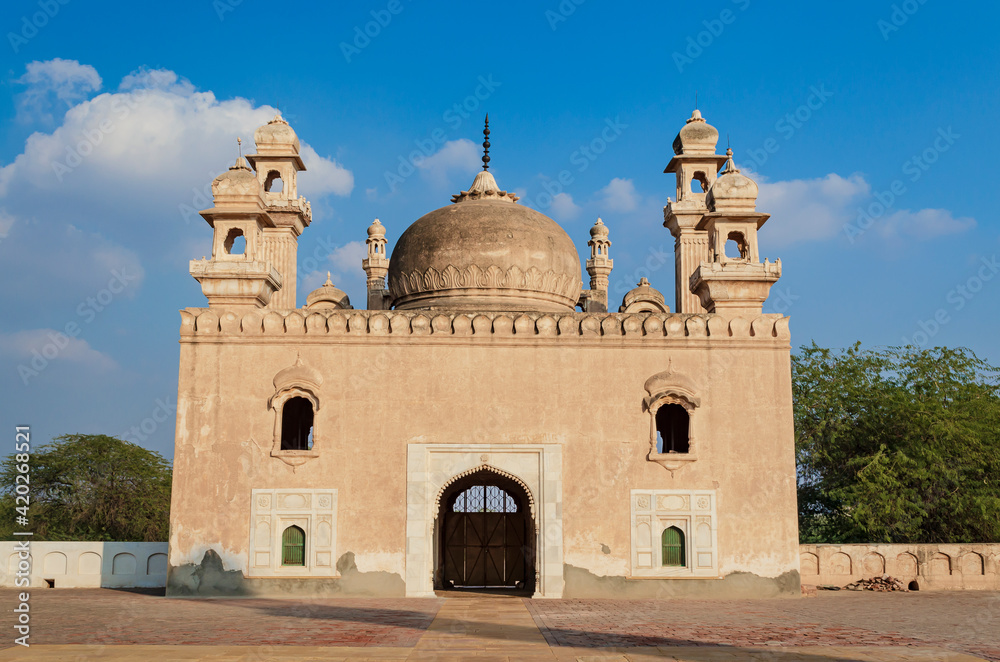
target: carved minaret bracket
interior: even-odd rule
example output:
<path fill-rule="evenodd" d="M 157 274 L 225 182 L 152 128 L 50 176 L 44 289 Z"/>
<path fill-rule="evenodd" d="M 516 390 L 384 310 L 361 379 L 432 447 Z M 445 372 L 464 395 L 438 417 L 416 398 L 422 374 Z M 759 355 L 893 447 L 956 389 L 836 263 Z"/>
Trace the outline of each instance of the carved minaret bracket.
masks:
<path fill-rule="evenodd" d="M 387 242 L 385 238 L 385 228 L 376 217 L 367 230 L 368 237 L 366 241 L 369 256 L 361 262 L 367 276 L 368 310 L 386 310 L 389 306 L 389 293 L 386 287 L 386 281 L 389 265 L 389 260 L 387 256 Z"/>
<path fill-rule="evenodd" d="M 707 193 L 715 182 L 717 173 L 726 160 L 726 156 L 715 154 L 719 134 L 717 130 L 705 121 L 696 108 L 673 142 L 675 155 L 665 169 L 664 173 L 674 173 L 676 177 L 676 201 L 669 201 L 664 210 L 664 224 L 675 238 L 675 310 L 682 313 L 701 313 L 706 311 L 698 297 L 691 292 L 688 286 L 690 277 L 702 262 L 708 259 L 708 243 L 707 234 L 697 228 L 707 210 L 706 201 Z"/>
<path fill-rule="evenodd" d="M 608 312 L 608 298 L 609 276 L 613 268 L 613 260 L 609 258 L 609 250 L 611 243 L 609 239 L 609 230 L 599 217 L 590 231 L 591 237 L 587 245 L 591 247 L 591 255 L 586 264 L 587 271 L 590 276 L 590 290 L 586 290 L 581 293 L 580 305 L 584 312 Z"/>

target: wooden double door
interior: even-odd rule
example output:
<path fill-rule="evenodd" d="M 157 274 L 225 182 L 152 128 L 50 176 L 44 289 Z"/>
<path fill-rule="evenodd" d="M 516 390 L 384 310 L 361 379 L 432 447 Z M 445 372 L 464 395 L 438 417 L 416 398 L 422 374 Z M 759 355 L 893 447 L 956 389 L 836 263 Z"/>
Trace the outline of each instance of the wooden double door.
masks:
<path fill-rule="evenodd" d="M 508 485 L 499 485 L 484 475 L 479 480 L 463 483 L 443 505 L 443 524 L 441 532 L 441 552 L 443 588 L 524 588 L 533 577 L 531 565 L 533 555 L 529 538 L 530 517 L 527 511 L 523 492 Z"/>

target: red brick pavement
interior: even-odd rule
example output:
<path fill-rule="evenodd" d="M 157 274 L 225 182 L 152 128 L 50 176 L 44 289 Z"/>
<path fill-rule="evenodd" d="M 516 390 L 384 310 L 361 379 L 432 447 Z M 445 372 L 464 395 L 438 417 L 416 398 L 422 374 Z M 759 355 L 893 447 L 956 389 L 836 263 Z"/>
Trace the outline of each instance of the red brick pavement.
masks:
<path fill-rule="evenodd" d="M 942 648 L 1000 661 L 1000 593 L 971 592 L 886 594 L 864 593 L 821 593 L 815 598 L 756 600 L 524 600 L 525 604 L 550 647 L 665 646 L 913 646 Z M 270 646 L 376 646 L 410 648 L 416 646 L 445 599 L 333 599 L 311 600 L 250 599 L 170 599 L 144 592 L 92 589 L 32 590 L 32 644 L 169 644 Z M 0 590 L 1 629 L 12 633 L 16 590 Z M 0 647 L 11 646 L 10 638 L 0 640 Z"/>
<path fill-rule="evenodd" d="M 132 592 L 101 589 L 68 589 L 31 591 L 32 644 L 133 644 L 371 646 L 413 647 L 430 624 L 442 603 L 441 599 L 326 599 L 320 600 L 242 599 L 171 599 L 147 592 Z M 15 591 L 0 590 L 4 631 L 12 631 Z M 11 646 L 10 638 L 3 638 L 0 647 Z"/>
<path fill-rule="evenodd" d="M 1000 661 L 1000 594 L 980 592 L 928 593 L 821 593 L 815 598 L 755 600 L 527 600 L 527 606 L 550 646 L 747 646 L 935 646 Z"/>

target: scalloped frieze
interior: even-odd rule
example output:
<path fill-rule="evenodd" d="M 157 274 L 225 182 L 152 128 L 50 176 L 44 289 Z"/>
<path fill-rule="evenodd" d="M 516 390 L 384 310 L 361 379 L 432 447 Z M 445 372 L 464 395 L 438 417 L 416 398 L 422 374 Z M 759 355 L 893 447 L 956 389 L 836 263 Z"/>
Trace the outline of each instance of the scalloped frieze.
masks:
<path fill-rule="evenodd" d="M 788 318 L 775 315 L 763 315 L 751 318 L 739 316 L 730 318 L 717 314 L 609 313 L 605 314 L 583 313 L 430 313 L 414 311 L 369 311 L 365 310 L 317 312 L 304 314 L 300 311 L 254 310 L 238 316 L 230 311 L 218 311 L 208 308 L 189 308 L 181 311 L 180 335 L 184 338 L 266 336 L 308 337 L 323 336 L 425 336 L 474 339 L 493 338 L 573 339 L 577 341 L 676 342 L 701 341 L 715 342 L 786 343 L 790 340 Z"/>
<path fill-rule="evenodd" d="M 571 298 L 576 296 L 581 282 L 571 275 L 550 270 L 545 272 L 533 267 L 525 271 L 515 265 L 504 271 L 494 264 L 484 270 L 477 265 L 470 265 L 461 269 L 449 264 L 443 271 L 432 267 L 422 272 L 417 270 L 395 276 L 389 282 L 390 293 L 395 298 L 416 294 L 453 289 L 505 289 L 551 293 Z"/>

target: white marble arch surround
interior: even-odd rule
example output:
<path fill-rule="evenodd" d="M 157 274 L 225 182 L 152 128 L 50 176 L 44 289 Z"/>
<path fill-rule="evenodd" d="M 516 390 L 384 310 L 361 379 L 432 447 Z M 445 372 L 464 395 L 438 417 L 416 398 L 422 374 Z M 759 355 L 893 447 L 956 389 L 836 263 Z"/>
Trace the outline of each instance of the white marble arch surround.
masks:
<path fill-rule="evenodd" d="M 460 475 L 472 473 L 482 468 L 510 477 L 527 488 L 536 534 L 536 580 L 535 597 L 561 597 L 563 592 L 562 449 L 559 444 L 409 444 L 407 454 L 406 597 L 433 597 L 434 543 L 435 520 L 439 511 L 441 490 Z"/>

